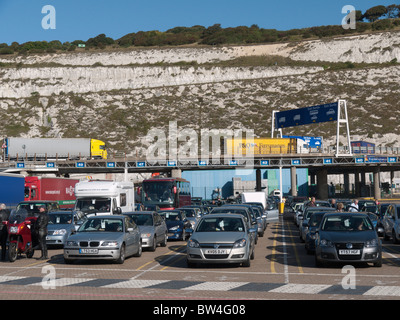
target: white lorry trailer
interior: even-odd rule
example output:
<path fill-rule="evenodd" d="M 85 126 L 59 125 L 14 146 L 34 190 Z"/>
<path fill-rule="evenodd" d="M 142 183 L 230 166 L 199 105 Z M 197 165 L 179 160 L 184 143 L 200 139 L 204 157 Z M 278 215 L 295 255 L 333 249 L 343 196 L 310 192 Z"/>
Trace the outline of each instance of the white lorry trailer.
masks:
<path fill-rule="evenodd" d="M 133 182 L 117 182 L 109 180 L 90 180 L 86 181 L 81 181 L 76 184 L 74 190 L 76 199 L 75 208 L 76 211 L 81 211 L 87 214 L 107 215 L 120 214 L 123 212 L 129 212 L 134 211 L 135 204 L 134 203 L 134 187 Z"/>

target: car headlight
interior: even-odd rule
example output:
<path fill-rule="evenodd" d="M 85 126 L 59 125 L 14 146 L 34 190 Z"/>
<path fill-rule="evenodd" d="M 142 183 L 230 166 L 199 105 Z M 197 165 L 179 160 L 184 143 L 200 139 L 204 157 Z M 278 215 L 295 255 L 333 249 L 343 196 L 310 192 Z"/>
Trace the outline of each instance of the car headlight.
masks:
<path fill-rule="evenodd" d="M 200 246 L 200 244 L 198 243 L 199 242 L 193 239 L 189 239 L 187 246 L 191 248 L 199 248 Z"/>
<path fill-rule="evenodd" d="M 365 247 L 369 248 L 370 247 L 376 247 L 378 245 L 378 241 L 375 239 L 371 239 L 373 240 L 370 240 L 365 243 Z"/>
<path fill-rule="evenodd" d="M 150 233 L 144 233 L 140 235 L 142 236 L 140 237 L 145 238 L 150 238 L 152 234 Z"/>
<path fill-rule="evenodd" d="M 168 230 L 175 231 L 179 229 L 179 226 L 175 226 L 173 227 L 172 227 Z"/>
<path fill-rule="evenodd" d="M 240 248 L 245 247 L 247 242 L 246 243 L 246 239 L 243 238 L 243 239 L 238 240 L 234 243 L 233 248 Z"/>
<path fill-rule="evenodd" d="M 110 247 L 114 247 L 118 246 L 118 242 L 116 241 L 105 241 L 100 245 L 103 246 Z"/>
<path fill-rule="evenodd" d="M 323 246 L 329 247 L 333 247 L 333 243 L 329 240 L 323 239 L 320 240 L 320 245 Z"/>
<path fill-rule="evenodd" d="M 78 242 L 74 241 L 67 241 L 66 245 L 71 247 L 78 246 L 79 246 Z"/>
<path fill-rule="evenodd" d="M 53 235 L 63 235 L 67 233 L 67 230 L 65 229 L 61 229 L 59 230 L 55 230 L 53 233 Z"/>

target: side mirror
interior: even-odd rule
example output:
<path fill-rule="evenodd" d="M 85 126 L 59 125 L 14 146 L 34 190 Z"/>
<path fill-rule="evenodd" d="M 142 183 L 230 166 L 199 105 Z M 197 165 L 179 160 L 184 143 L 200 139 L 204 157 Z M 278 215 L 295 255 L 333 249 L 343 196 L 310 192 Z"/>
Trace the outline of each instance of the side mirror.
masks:
<path fill-rule="evenodd" d="M 122 209 L 119 207 L 118 207 L 113 210 L 113 214 L 117 215 L 121 215 L 122 213 Z"/>

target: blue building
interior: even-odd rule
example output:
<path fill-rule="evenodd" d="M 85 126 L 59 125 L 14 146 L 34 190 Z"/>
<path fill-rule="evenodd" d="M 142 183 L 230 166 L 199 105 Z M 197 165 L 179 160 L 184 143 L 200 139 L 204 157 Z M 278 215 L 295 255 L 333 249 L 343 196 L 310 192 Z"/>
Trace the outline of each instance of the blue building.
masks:
<path fill-rule="evenodd" d="M 243 191 L 254 191 L 256 178 L 256 169 L 231 169 L 229 170 L 208 170 L 186 171 L 182 171 L 182 178 L 190 181 L 191 187 L 191 193 L 193 197 L 201 197 L 204 199 L 212 199 L 213 195 L 217 193 L 218 189 L 222 198 L 227 198 L 234 195 L 234 180 L 233 178 L 241 178 L 239 179 L 234 179 L 237 181 L 241 179 L 243 187 Z M 268 193 L 275 189 L 279 189 L 279 169 L 261 169 L 261 179 L 268 187 Z M 296 168 L 297 184 L 298 196 L 308 196 L 308 169 L 304 168 Z M 290 194 L 291 182 L 290 169 L 283 168 L 282 171 L 282 189 L 284 196 L 289 195 Z"/>

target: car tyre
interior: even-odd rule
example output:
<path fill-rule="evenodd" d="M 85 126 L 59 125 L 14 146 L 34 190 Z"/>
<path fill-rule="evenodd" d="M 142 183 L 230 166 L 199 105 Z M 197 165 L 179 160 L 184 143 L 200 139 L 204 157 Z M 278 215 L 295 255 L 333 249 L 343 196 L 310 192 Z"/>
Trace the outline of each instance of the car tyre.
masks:
<path fill-rule="evenodd" d="M 392 230 L 392 242 L 393 244 L 397 244 L 400 243 L 400 241 L 397 239 L 396 234 L 394 230 Z"/>
<path fill-rule="evenodd" d="M 120 249 L 120 255 L 118 259 L 117 258 L 116 263 L 121 264 L 123 264 L 125 260 L 125 244 L 123 244 Z"/>
<path fill-rule="evenodd" d="M 246 267 L 247 268 L 251 266 L 250 255 L 246 261 L 242 263 L 242 267 Z"/>
<path fill-rule="evenodd" d="M 163 242 L 160 243 L 161 247 L 166 247 L 167 246 L 167 242 L 168 236 L 166 232 L 164 238 Z"/>
<path fill-rule="evenodd" d="M 373 265 L 375 266 L 373 267 L 380 267 L 378 268 L 382 267 L 382 256 L 381 253 L 379 258 L 376 262 L 375 261 Z"/>
<path fill-rule="evenodd" d="M 322 262 L 318 259 L 316 253 L 315 256 L 315 266 L 319 268 L 320 268 L 324 267 L 324 263 Z"/>
<path fill-rule="evenodd" d="M 157 244 L 156 239 L 154 236 L 152 246 L 148 249 L 152 252 L 155 252 L 156 250 Z"/>
<path fill-rule="evenodd" d="M 142 253 L 142 242 L 140 239 L 139 247 L 137 253 L 133 256 L 137 257 L 141 257 Z"/>

